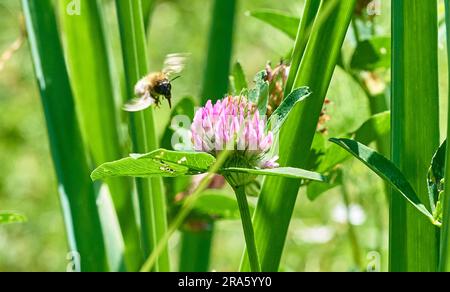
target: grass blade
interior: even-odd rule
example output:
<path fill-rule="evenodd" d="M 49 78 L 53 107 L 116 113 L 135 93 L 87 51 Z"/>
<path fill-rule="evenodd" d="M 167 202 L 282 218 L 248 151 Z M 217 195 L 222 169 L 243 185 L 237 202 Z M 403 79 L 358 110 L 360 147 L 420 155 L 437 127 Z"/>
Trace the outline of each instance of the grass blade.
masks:
<path fill-rule="evenodd" d="M 187 230 L 181 232 L 181 246 L 180 257 L 179 272 L 207 272 L 209 269 L 210 261 L 210 257 L 213 235 L 214 226 L 212 222 L 210 222 L 206 230 L 196 231 Z"/>
<path fill-rule="evenodd" d="M 26 21 L 32 55 L 48 128 L 52 156 L 59 184 L 59 191 L 71 250 L 80 254 L 81 271 L 108 271 L 105 247 L 99 215 L 96 203 L 96 196 L 93 185 L 89 178 L 89 168 L 86 160 L 85 151 L 77 122 L 74 104 L 57 28 L 56 17 L 50 0 L 23 0 L 22 3 Z"/>
<path fill-rule="evenodd" d="M 322 0 L 306 0 L 305 6 L 303 14 L 298 30 L 293 53 L 292 56 L 290 73 L 287 82 L 286 81 L 285 94 L 286 96 L 292 91 L 295 79 L 305 50 L 307 45 L 312 27 L 320 6 Z"/>
<path fill-rule="evenodd" d="M 203 88 L 201 97 L 202 99 L 202 104 L 209 100 L 215 101 L 221 98 L 227 93 L 232 51 L 235 14 L 237 4 L 237 0 L 229 0 L 225 1 L 221 0 L 214 0 L 211 28 L 209 38 L 209 45 L 205 70 L 204 75 Z"/>
<path fill-rule="evenodd" d="M 119 23 L 126 79 L 128 100 L 134 97 L 134 87 L 137 81 L 148 73 L 148 60 L 143 15 L 141 1 L 129 0 L 116 0 L 116 4 Z M 167 228 L 166 207 L 164 192 L 161 178 L 153 178 L 151 179 L 136 179 L 137 190 L 138 194 L 141 220 L 141 240 L 145 258 L 149 255 L 165 233 Z M 155 130 L 154 110 L 151 108 L 142 112 L 130 114 L 130 122 L 131 134 L 133 142 L 133 151 L 136 153 L 147 153 L 158 148 L 158 143 Z M 164 248 L 157 258 L 155 269 L 157 271 L 170 271 L 168 248 Z"/>
<path fill-rule="evenodd" d="M 249 11 L 248 15 L 256 18 L 274 27 L 283 32 L 291 38 L 294 39 L 296 38 L 299 25 L 300 19 L 297 17 L 292 16 L 284 12 L 275 10 L 267 9 L 258 9 L 260 10 Z"/>
<path fill-rule="evenodd" d="M 158 0 L 141 0 L 142 2 L 142 8 L 144 20 L 144 23 L 147 29 L 147 33 L 148 31 L 148 29 L 151 23 L 153 12 L 157 3 Z"/>
<path fill-rule="evenodd" d="M 268 127 L 275 135 L 278 134 L 281 128 L 286 121 L 290 113 L 295 107 L 298 103 L 302 102 L 308 98 L 311 94 L 309 87 L 302 87 L 297 89 L 296 89 L 285 98 L 281 104 L 275 111 L 271 116 L 268 121 Z"/>
<path fill-rule="evenodd" d="M 247 82 L 245 73 L 241 64 L 242 63 L 237 62 L 233 67 L 232 76 L 231 74 L 232 81 L 234 84 L 235 95 L 240 94 L 244 89 L 248 89 L 248 82 Z"/>
<path fill-rule="evenodd" d="M 392 4 L 392 102 L 392 160 L 403 173 L 423 202 L 428 201 L 427 186 L 426 180 L 429 164 L 435 151 L 439 146 L 439 121 L 438 60 L 437 3 L 433 1 L 409 0 L 394 0 Z M 396 195 L 392 195 L 390 211 L 390 271 L 436 271 L 438 264 L 438 251 L 436 247 L 439 243 L 437 229 L 421 216 L 410 206 L 405 206 L 405 202 Z"/>
<path fill-rule="evenodd" d="M 325 98 L 351 18 L 356 1 L 326 1 L 330 4 L 322 5 L 311 32 L 311 36 L 302 61 L 293 87 L 308 86 L 313 94 L 305 101 L 295 108 L 289 117 L 284 128 L 289 130 L 281 130 L 280 151 L 280 164 L 295 167 L 307 167 L 308 159 L 313 138 L 315 134 L 319 117 Z M 278 268 L 290 220 L 300 185 L 299 181 L 283 178 L 266 178 L 260 196 L 254 217 L 254 224 L 257 244 L 262 267 L 262 271 L 276 271 Z M 248 271 L 248 263 L 245 256 L 242 270 Z M 291 151 L 292 145 L 296 145 L 296 151 Z M 302 42 L 302 37 L 298 36 L 297 41 Z M 296 47 L 301 50 L 301 45 Z"/>
<path fill-rule="evenodd" d="M 441 231 L 441 238 L 440 247 L 441 251 L 440 258 L 440 271 L 450 272 L 450 193 L 447 191 L 450 190 L 450 143 L 447 143 L 446 155 L 445 170 L 445 179 L 444 190 L 448 190 L 444 192 L 443 205 L 443 225 Z M 445 0 L 446 17 L 447 35 L 447 44 L 448 56 L 450 57 L 450 0 Z M 447 137 L 450 137 L 450 110 L 447 117 L 448 127 Z M 450 93 L 448 99 L 450 102 Z"/>
<path fill-rule="evenodd" d="M 66 56 L 81 128 L 95 167 L 103 163 L 121 158 L 124 152 L 119 139 L 117 111 L 115 107 L 114 95 L 110 73 L 108 55 L 97 1 L 87 0 L 81 0 L 80 4 L 84 12 L 75 17 L 66 13 L 66 7 L 70 4 L 71 0 L 65 0 L 61 6 L 61 21 L 65 33 L 66 49 Z M 125 263 L 129 270 L 134 271 L 138 270 L 142 261 L 138 231 L 132 199 L 132 186 L 131 181 L 120 178 L 107 181 L 116 210 L 125 243 Z M 92 86 L 92 80 L 95 80 L 95 86 Z"/>

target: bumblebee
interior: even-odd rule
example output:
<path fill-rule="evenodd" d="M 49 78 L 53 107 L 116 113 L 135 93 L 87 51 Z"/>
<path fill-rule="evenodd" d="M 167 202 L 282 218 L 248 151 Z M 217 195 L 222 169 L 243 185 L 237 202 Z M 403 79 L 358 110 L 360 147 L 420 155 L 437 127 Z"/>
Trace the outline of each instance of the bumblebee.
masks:
<path fill-rule="evenodd" d="M 164 69 L 160 72 L 155 72 L 151 73 L 139 80 L 135 86 L 135 93 L 136 97 L 124 105 L 123 110 L 130 112 L 136 112 L 144 110 L 153 105 L 160 107 L 163 98 L 167 100 L 170 108 L 172 107 L 171 97 L 172 98 L 172 82 L 181 76 L 178 76 L 171 79 L 173 74 L 179 74 L 184 68 L 187 58 L 187 54 L 171 54 L 166 57 L 164 64 Z"/>

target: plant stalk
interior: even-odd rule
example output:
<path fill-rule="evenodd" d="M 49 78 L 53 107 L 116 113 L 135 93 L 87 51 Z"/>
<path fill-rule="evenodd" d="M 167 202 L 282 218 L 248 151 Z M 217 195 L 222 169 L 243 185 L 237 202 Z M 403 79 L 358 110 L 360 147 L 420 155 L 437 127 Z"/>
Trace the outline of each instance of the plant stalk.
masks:
<path fill-rule="evenodd" d="M 259 261 L 256 245 L 253 226 L 247 198 L 245 191 L 245 186 L 235 187 L 233 186 L 234 191 L 236 196 L 240 212 L 242 225 L 243 228 L 246 245 L 251 271 L 252 272 L 261 272 L 261 267 Z"/>
<path fill-rule="evenodd" d="M 54 9 L 50 0 L 23 0 L 22 5 L 24 13 L 35 73 L 40 91 L 42 103 L 46 120 L 51 152 L 58 182 L 58 187 L 70 250 L 70 254 L 73 259 L 79 258 L 81 267 L 75 264 L 75 271 L 100 272 L 109 270 L 103 233 L 96 201 L 96 194 L 93 183 L 89 178 L 90 169 L 89 169 L 80 129 L 77 120 L 72 92 L 61 46 Z"/>
<path fill-rule="evenodd" d="M 450 191 L 450 146 L 448 142 L 447 143 L 445 170 L 444 195 L 443 193 L 443 222 L 441 230 L 440 257 L 440 272 L 450 272 Z M 446 17 L 447 37 L 447 45 L 448 55 L 450 59 L 450 0 L 445 0 Z M 448 112 L 447 137 L 447 142 L 450 135 L 450 109 Z M 449 105 L 450 103 L 450 93 L 448 97 Z"/>

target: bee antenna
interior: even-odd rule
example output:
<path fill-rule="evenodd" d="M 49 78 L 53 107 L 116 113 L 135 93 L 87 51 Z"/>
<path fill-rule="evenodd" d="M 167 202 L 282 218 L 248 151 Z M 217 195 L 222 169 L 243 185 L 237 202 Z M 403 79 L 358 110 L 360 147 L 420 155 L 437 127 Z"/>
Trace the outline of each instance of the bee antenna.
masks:
<path fill-rule="evenodd" d="M 177 76 L 173 78 L 169 81 L 172 82 L 180 78 L 181 78 L 181 76 Z"/>

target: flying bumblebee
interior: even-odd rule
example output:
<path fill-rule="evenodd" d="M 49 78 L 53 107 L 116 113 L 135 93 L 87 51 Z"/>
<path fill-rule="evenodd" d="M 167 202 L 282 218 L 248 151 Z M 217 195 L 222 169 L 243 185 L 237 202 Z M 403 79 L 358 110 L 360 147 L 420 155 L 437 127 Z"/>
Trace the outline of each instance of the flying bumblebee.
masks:
<path fill-rule="evenodd" d="M 171 92 L 172 88 L 171 82 L 180 77 L 180 75 L 171 79 L 172 74 L 179 74 L 184 68 L 185 63 L 188 56 L 187 54 L 170 54 L 165 57 L 164 68 L 161 72 L 154 72 L 149 74 L 137 82 L 135 89 L 135 93 L 136 97 L 124 105 L 123 110 L 130 112 L 136 112 L 144 110 L 153 105 L 160 106 L 162 97 L 163 98 L 167 99 L 170 109 L 172 106 L 171 100 L 172 96 Z"/>

